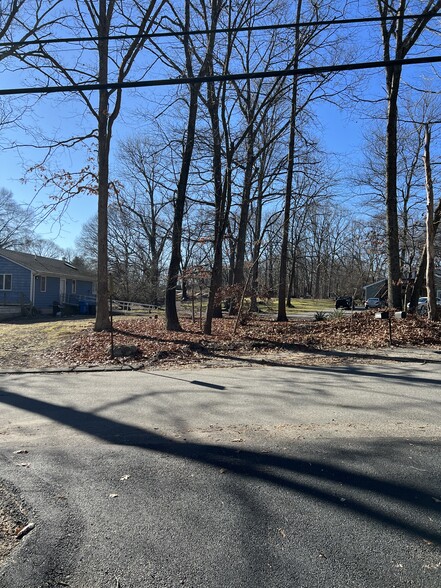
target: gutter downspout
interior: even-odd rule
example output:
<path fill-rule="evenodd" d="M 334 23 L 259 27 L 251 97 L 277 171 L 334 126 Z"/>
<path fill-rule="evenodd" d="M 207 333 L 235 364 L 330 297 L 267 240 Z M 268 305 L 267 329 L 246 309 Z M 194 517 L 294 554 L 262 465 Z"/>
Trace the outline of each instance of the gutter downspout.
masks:
<path fill-rule="evenodd" d="M 35 275 L 33 271 L 31 271 L 31 275 L 30 294 L 30 301 L 33 307 L 34 305 L 35 307 Z"/>

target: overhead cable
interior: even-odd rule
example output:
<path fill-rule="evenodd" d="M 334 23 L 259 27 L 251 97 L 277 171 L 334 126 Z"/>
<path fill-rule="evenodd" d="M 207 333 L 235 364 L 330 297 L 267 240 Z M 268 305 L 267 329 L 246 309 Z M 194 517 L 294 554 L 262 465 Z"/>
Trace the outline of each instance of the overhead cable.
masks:
<path fill-rule="evenodd" d="M 302 28 L 313 26 L 322 26 L 375 23 L 397 20 L 417 20 L 423 17 L 431 16 L 431 18 L 441 16 L 440 12 L 432 14 L 430 12 L 407 15 L 384 16 L 372 17 L 365 17 L 346 19 L 334 19 L 302 22 L 298 23 L 288 23 L 265 25 L 219 28 L 221 29 L 208 29 L 184 31 L 178 31 L 158 32 L 142 34 L 128 34 L 103 36 L 69 37 L 52 39 L 50 38 L 44 38 L 21 42 L 19 41 L 1 42 L 0 47 L 12 49 L 35 45 L 41 45 L 95 41 L 105 41 L 128 40 L 175 37 L 185 37 L 197 35 L 220 34 L 274 30 Z"/>
<path fill-rule="evenodd" d="M 40 94 L 66 93 L 83 91 L 114 90 L 132 88 L 136 88 L 200 84 L 212 82 L 272 78 L 315 75 L 327 73 L 391 67 L 437 63 L 441 62 L 441 55 L 427 57 L 419 57 L 403 59 L 352 63 L 279 70 L 205 76 L 187 77 L 138 81 L 112 82 L 104 84 L 92 83 L 51 86 L 5 89 L 0 89 L 0 96 L 11 95 Z"/>

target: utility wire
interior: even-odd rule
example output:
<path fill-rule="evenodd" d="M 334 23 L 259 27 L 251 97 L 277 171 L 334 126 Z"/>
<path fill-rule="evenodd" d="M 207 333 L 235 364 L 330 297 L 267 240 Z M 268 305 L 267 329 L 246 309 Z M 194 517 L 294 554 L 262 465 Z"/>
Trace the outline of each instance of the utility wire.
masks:
<path fill-rule="evenodd" d="M 0 89 L 0 96 L 11 95 L 62 93 L 82 91 L 113 90 L 135 88 L 200 84 L 209 82 L 241 80 L 288 77 L 295 76 L 306 76 L 327 73 L 400 66 L 436 63 L 441 62 L 441 55 L 428 57 L 421 57 L 393 60 L 386 60 L 333 65 L 269 71 L 203 76 L 187 78 L 185 77 L 139 81 L 119 82 L 103 84 L 94 83 L 86 84 L 75 84 L 63 86 L 54 86 L 6 89 Z"/>
<path fill-rule="evenodd" d="M 159 32 L 142 34 L 131 34 L 105 36 L 71 37 L 52 39 L 39 39 L 22 42 L 18 41 L 4 42 L 0 43 L 0 48 L 5 47 L 12 49 L 35 45 L 42 45 L 74 42 L 126 40 L 174 37 L 185 37 L 197 35 L 220 34 L 227 33 L 260 31 L 302 28 L 312 26 L 322 26 L 371 23 L 384 22 L 395 20 L 416 20 L 424 16 L 430 15 L 432 17 L 441 16 L 440 13 L 429 14 L 431 12 L 408 15 L 385 16 L 373 17 L 367 17 L 347 19 L 337 19 L 313 21 L 267 25 L 250 26 L 200 30 Z"/>

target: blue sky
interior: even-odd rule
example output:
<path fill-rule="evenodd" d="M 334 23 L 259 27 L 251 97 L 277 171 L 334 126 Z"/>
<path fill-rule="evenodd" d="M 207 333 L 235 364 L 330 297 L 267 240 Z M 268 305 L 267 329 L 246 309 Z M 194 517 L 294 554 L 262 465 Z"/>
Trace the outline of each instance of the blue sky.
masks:
<path fill-rule="evenodd" d="M 2 150 L 2 164 L 0 168 L 0 186 L 11 190 L 17 202 L 38 207 L 50 204 L 50 190 L 42 190 L 37 193 L 40 184 L 31 178 L 24 184 L 21 179 L 25 176 L 25 169 L 41 159 L 43 152 L 29 147 L 28 148 Z M 326 150 L 338 154 L 347 163 L 348 157 L 359 152 L 362 139 L 360 130 L 363 123 L 352 120 L 335 106 L 324 103 L 319 109 L 321 128 L 318 134 Z M 96 213 L 97 200 L 94 195 L 80 195 L 71 200 L 67 209 L 60 220 L 54 215 L 38 227 L 38 232 L 45 238 L 51 239 L 64 248 L 72 248 L 83 224 Z M 54 106 L 54 99 L 40 102 L 35 112 L 40 125 L 47 130 L 59 128 L 77 130 L 71 111 Z M 63 154 L 61 165 L 66 169 L 74 169 L 82 166 L 85 150 L 71 150 Z M 114 152 L 117 147 L 118 139 L 136 131 L 135 125 L 131 130 L 128 122 L 129 116 L 125 116 L 123 120 L 117 122 L 112 146 Z M 26 143 L 32 142 L 32 137 L 23 131 L 15 134 L 15 141 Z M 87 116 L 88 123 L 93 124 L 92 118 Z M 126 103 L 129 110 L 131 103 Z"/>
<path fill-rule="evenodd" d="M 322 126 L 316 132 L 320 139 L 324 150 L 335 155 L 336 163 L 345 170 L 352 170 L 362 162 L 363 150 L 363 134 L 369 122 L 367 118 L 371 107 L 360 105 L 342 111 L 336 105 L 322 104 L 317 107 L 317 116 Z M 69 98 L 63 98 L 58 95 L 39 98 L 32 111 L 32 116 L 23 120 L 22 128 L 14 128 L 0 132 L 0 146 L 11 140 L 25 145 L 36 143 L 31 133 L 39 127 L 49 136 L 58 135 L 68 136 L 77 132 L 81 128 L 88 133 L 94 128 L 95 122 L 91 115 L 84 115 L 84 105 Z M 18 202 L 39 207 L 50 204 L 50 190 L 41 189 L 41 185 L 32 180 L 24 184 L 20 180 L 25 174 L 25 169 L 41 160 L 45 152 L 27 147 L 17 150 L 3 149 L 0 170 L 0 186 L 10 190 Z M 81 195 L 71 201 L 60 222 L 56 219 L 56 215 L 39 226 L 39 232 L 44 238 L 52 239 L 63 248 L 72 248 L 84 222 L 91 218 L 96 212 L 96 197 L 92 195 Z M 137 131 L 140 118 L 135 116 L 136 104 L 130 94 L 124 97 L 121 117 L 117 120 L 112 145 L 113 153 L 115 153 L 119 139 Z M 64 152 L 59 161 L 59 167 L 68 170 L 72 170 L 82 166 L 89 155 L 85 149 L 71 149 Z M 24 83 L 22 72 L 1 72 L 3 88 L 18 87 Z M 382 71 L 365 73 L 370 82 L 366 86 L 381 92 L 384 76 Z M 147 88 L 139 90 L 154 101 L 157 92 L 158 100 L 162 91 L 158 89 Z M 366 59 L 372 52 L 372 38 L 366 42 L 366 48 L 361 51 Z M 376 24 L 369 32 L 378 39 L 378 29 Z M 342 185 L 341 190 L 351 192 L 347 185 Z M 409 69 L 405 74 L 408 79 L 413 79 Z M 360 114 L 364 109 L 366 118 Z M 152 77 L 164 77 L 156 74 Z M 421 70 L 415 74 L 420 76 Z"/>

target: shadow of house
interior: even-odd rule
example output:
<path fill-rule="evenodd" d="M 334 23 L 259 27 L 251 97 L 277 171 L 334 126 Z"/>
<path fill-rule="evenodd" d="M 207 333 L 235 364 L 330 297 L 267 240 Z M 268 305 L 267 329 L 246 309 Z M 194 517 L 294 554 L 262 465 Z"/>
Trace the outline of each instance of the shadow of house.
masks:
<path fill-rule="evenodd" d="M 16 251 L 0 249 L 0 316 L 12 316 L 22 314 L 55 314 L 59 311 L 87 313 L 94 310 L 96 297 L 96 276 L 84 270 L 80 270 L 66 261 L 54 259 Z"/>

